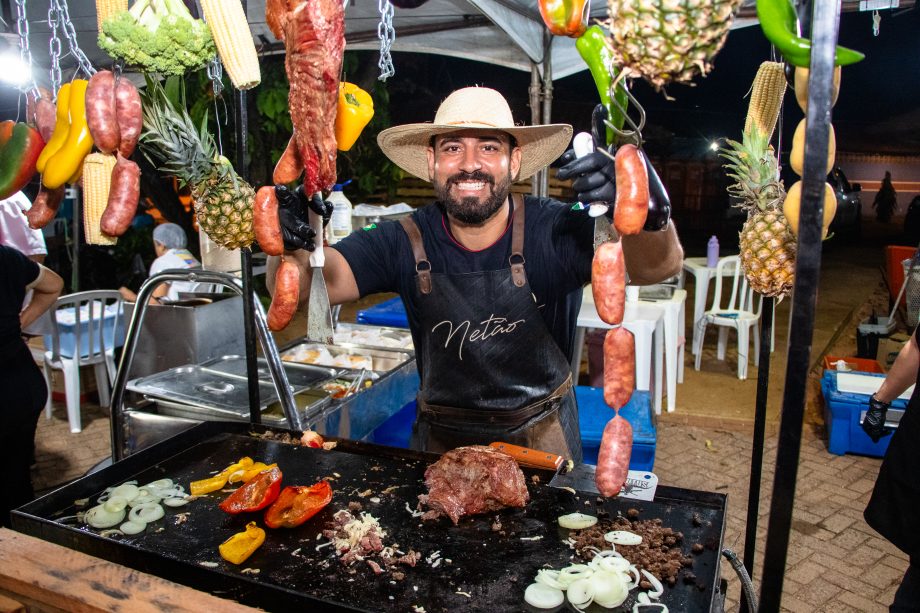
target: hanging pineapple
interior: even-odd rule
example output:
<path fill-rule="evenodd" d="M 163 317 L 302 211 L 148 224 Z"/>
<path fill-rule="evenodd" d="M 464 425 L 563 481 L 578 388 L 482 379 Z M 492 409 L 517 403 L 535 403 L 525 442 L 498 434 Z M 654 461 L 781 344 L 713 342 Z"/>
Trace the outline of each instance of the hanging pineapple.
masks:
<path fill-rule="evenodd" d="M 687 83 L 699 74 L 705 76 L 712 68 L 711 62 L 724 43 L 732 22 L 733 16 L 742 0 L 608 0 L 608 27 L 611 33 L 612 48 L 617 64 L 622 66 L 628 75 L 642 76 L 659 90 L 668 82 Z"/>
<path fill-rule="evenodd" d="M 207 122 L 203 121 L 200 130 L 196 127 L 185 109 L 184 96 L 177 104 L 170 100 L 163 86 L 149 79 L 144 95 L 144 131 L 141 138 L 141 149 L 160 170 L 179 179 L 181 185 L 189 184 L 199 226 L 212 241 L 228 249 L 250 246 L 254 239 L 252 221 L 255 192 L 251 186 L 237 175 L 229 160 L 218 154 L 214 140 L 207 130 Z"/>
<path fill-rule="evenodd" d="M 747 211 L 748 217 L 739 235 L 740 261 L 745 275 L 754 290 L 766 296 L 786 296 L 792 291 L 795 268 L 796 240 L 783 213 L 783 204 L 786 194 L 779 177 L 778 161 L 770 142 L 785 89 L 782 64 L 774 62 L 763 62 L 755 78 L 742 142 L 727 140 L 728 146 L 719 152 L 727 161 L 728 176 L 735 181 L 727 190 L 737 201 L 736 206 Z"/>

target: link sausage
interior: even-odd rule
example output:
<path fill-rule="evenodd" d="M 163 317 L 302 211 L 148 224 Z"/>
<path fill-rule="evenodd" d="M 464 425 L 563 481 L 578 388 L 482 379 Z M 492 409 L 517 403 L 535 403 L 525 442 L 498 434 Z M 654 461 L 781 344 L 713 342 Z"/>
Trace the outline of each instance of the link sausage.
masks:
<path fill-rule="evenodd" d="M 27 98 L 27 121 L 33 125 L 39 132 L 46 144 L 53 133 L 56 121 L 56 111 L 52 96 L 49 90 L 43 87 L 39 87 L 37 91 L 29 94 Z"/>
<path fill-rule="evenodd" d="M 104 153 L 111 154 L 118 148 L 120 140 L 120 132 L 116 114 L 115 81 L 113 73 L 107 70 L 100 70 L 90 78 L 85 95 L 87 124 L 95 145 Z"/>
<path fill-rule="evenodd" d="M 284 247 L 278 212 L 278 202 L 274 186 L 264 186 L 257 191 L 253 210 L 253 225 L 256 240 L 263 251 L 268 255 L 277 256 L 282 254 Z"/>
<path fill-rule="evenodd" d="M 267 323 L 270 330 L 278 331 L 286 327 L 294 316 L 299 301 L 300 281 L 300 273 L 298 267 L 293 263 L 283 258 L 276 271 L 274 292 L 272 300 L 267 316 Z"/>
<path fill-rule="evenodd" d="M 624 316 L 625 302 L 626 271 L 621 241 L 608 241 L 600 245 L 595 251 L 592 263 L 592 273 L 591 277 L 593 298 L 597 312 L 601 319 L 609 325 L 621 325 Z"/>
<path fill-rule="evenodd" d="M 304 169 L 296 143 L 296 139 L 293 134 L 281 157 L 278 161 L 273 172 L 273 183 L 281 185 L 290 183 L 296 181 L 300 176 Z"/>
<path fill-rule="evenodd" d="M 608 331 L 605 337 L 603 350 L 604 354 L 604 400 L 611 408 L 618 410 L 627 404 L 635 387 L 635 353 L 634 338 L 631 332 L 621 326 Z"/>
<path fill-rule="evenodd" d="M 614 217 L 614 225 L 619 235 L 632 235 L 637 234 L 642 230 L 648 214 L 649 198 L 649 182 L 647 170 L 642 155 L 637 147 L 631 144 L 621 145 L 617 151 L 615 158 L 616 194 Z"/>
<path fill-rule="evenodd" d="M 140 169 L 136 163 L 118 154 L 116 164 L 112 171 L 112 179 L 107 204 L 100 223 L 101 230 L 107 235 L 115 237 L 120 236 L 129 228 L 135 216 L 139 200 L 140 180 Z"/>
<path fill-rule="evenodd" d="M 118 81 L 115 87 L 115 93 L 116 115 L 120 138 L 118 150 L 121 155 L 126 158 L 131 156 L 139 139 L 143 125 L 143 119 L 141 99 L 136 87 L 123 75 Z"/>
<path fill-rule="evenodd" d="M 632 427 L 627 420 L 617 414 L 605 427 L 600 445 L 595 476 L 595 483 L 600 493 L 606 497 L 614 497 L 618 495 L 627 479 L 633 439 Z"/>
<path fill-rule="evenodd" d="M 41 186 L 39 191 L 31 207 L 26 214 L 29 226 L 33 229 L 39 229 L 43 228 L 54 219 L 63 200 L 65 190 L 64 186 L 51 190 Z"/>

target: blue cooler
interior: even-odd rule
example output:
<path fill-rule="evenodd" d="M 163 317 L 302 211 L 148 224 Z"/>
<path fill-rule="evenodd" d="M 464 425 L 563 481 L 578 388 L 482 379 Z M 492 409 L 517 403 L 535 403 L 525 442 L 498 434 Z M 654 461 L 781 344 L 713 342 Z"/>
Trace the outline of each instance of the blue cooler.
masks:
<path fill-rule="evenodd" d="M 405 308 L 400 297 L 396 297 L 380 303 L 370 308 L 358 311 L 356 317 L 357 323 L 372 325 L 405 328 L 409 327 Z"/>
<path fill-rule="evenodd" d="M 633 430 L 633 445 L 629 469 L 641 471 L 653 471 L 657 436 L 652 419 L 652 410 L 648 391 L 634 391 L 628 404 L 620 410 L 619 414 L 629 422 Z M 603 431 L 607 423 L 614 416 L 614 412 L 604 401 L 602 388 L 576 385 L 575 389 L 579 412 L 579 422 L 583 448 L 584 464 L 596 464 Z"/>
<path fill-rule="evenodd" d="M 821 387 L 825 403 L 824 415 L 828 433 L 828 451 L 838 455 L 852 453 L 878 457 L 884 457 L 892 437 L 888 435 L 880 439 L 878 443 L 874 443 L 862 429 L 860 423 L 861 413 L 868 409 L 870 395 L 837 391 L 837 370 L 826 370 L 822 378 Z M 895 399 L 891 404 L 891 409 L 904 410 L 907 406 L 907 400 Z M 885 378 L 885 374 L 859 373 L 866 376 L 878 377 L 880 380 Z M 892 410 L 888 411 L 888 421 L 892 419 Z"/>
<path fill-rule="evenodd" d="M 416 401 L 411 401 L 396 413 L 391 416 L 382 424 L 375 429 L 367 438 L 367 442 L 393 447 L 407 449 L 409 448 L 412 429 L 416 413 Z"/>

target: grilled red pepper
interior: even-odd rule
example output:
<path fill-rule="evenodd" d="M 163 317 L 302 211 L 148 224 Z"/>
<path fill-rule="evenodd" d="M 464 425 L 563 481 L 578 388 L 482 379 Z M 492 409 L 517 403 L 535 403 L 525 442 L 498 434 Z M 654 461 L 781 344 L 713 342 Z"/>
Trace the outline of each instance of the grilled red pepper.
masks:
<path fill-rule="evenodd" d="M 327 505 L 332 500 L 332 489 L 327 481 L 322 481 L 310 486 L 286 486 L 276 501 L 265 512 L 265 524 L 271 528 L 293 528 L 302 524 L 312 517 Z"/>
<path fill-rule="evenodd" d="M 281 487 L 282 473 L 277 467 L 263 472 L 227 497 L 219 506 L 223 511 L 233 514 L 259 511 L 270 505 L 278 498 Z"/>
<path fill-rule="evenodd" d="M 590 6 L 589 0 L 538 0 L 539 10 L 545 25 L 552 34 L 577 38 L 585 32 L 589 18 Z"/>
<path fill-rule="evenodd" d="M 9 121 L 0 122 L 0 200 L 5 199 L 22 189 L 32 179 L 36 171 L 36 162 L 45 144 L 39 132 L 25 123 Z"/>

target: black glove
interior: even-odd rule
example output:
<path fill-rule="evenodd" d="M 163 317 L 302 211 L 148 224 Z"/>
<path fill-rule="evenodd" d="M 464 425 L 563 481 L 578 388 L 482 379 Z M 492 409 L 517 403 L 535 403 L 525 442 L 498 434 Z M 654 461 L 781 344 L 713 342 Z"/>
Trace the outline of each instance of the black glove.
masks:
<path fill-rule="evenodd" d="M 279 219 L 285 249 L 290 251 L 299 249 L 314 250 L 317 231 L 308 224 L 308 207 L 323 217 L 323 228 L 329 222 L 333 206 L 331 202 L 324 201 L 318 193 L 309 198 L 305 197 L 302 185 L 293 191 L 283 185 L 275 185 L 275 191 L 279 204 Z"/>
<path fill-rule="evenodd" d="M 877 400 L 873 394 L 869 401 L 869 407 L 861 425 L 866 434 L 871 438 L 874 443 L 878 443 L 880 439 L 892 433 L 892 430 L 885 428 L 886 414 L 890 403 Z"/>
<path fill-rule="evenodd" d="M 557 172 L 557 178 L 564 180 L 574 178 L 573 187 L 580 202 L 586 205 L 595 202 L 614 203 L 616 194 L 615 169 L 613 157 L 616 148 L 612 145 L 607 152 L 610 156 L 601 151 L 597 150 L 581 158 L 576 159 L 574 149 L 568 149 L 559 160 L 563 165 Z M 592 134 L 596 145 L 605 142 L 606 134 L 605 122 L 607 115 L 605 106 L 598 104 L 592 114 Z"/>

